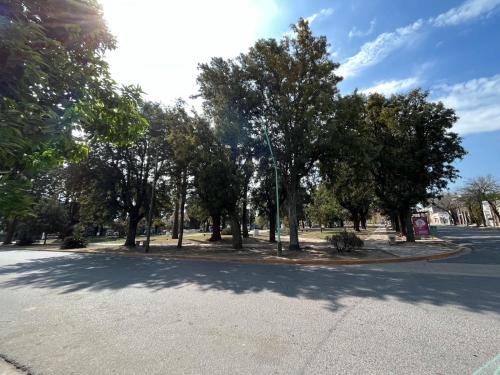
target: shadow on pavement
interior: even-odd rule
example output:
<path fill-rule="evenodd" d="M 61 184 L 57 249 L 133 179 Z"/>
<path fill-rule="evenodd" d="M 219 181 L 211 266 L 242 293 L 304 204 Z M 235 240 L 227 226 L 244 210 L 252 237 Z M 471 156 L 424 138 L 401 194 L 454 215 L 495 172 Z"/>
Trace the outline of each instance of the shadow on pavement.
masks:
<path fill-rule="evenodd" d="M 483 312 L 500 312 L 500 295 L 499 278 L 455 275 L 407 273 L 363 269 L 358 267 L 329 268 L 236 264 L 95 255 L 70 255 L 31 260 L 24 262 L 5 266 L 0 269 L 0 288 L 19 288 L 27 286 L 38 288 L 50 288 L 62 293 L 70 293 L 84 290 L 88 291 L 117 290 L 132 286 L 147 288 L 155 291 L 165 288 L 176 288 L 191 284 L 198 286 L 202 290 L 217 290 L 230 291 L 237 294 L 267 291 L 290 297 L 296 297 L 326 301 L 330 310 L 337 310 L 342 308 L 341 298 L 352 296 L 381 299 L 395 298 L 400 301 L 411 303 L 427 303 L 435 305 L 454 305 L 470 311 Z"/>

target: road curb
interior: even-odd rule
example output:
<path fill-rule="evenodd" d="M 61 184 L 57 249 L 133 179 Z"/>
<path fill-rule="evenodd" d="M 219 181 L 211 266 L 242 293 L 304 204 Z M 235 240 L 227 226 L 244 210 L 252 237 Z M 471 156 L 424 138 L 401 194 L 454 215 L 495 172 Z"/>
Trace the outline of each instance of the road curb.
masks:
<path fill-rule="evenodd" d="M 97 251 L 72 249 L 71 250 L 61 249 L 31 249 L 35 251 L 60 252 L 84 254 L 90 254 L 110 256 L 144 257 L 166 259 L 172 259 L 202 261 L 229 262 L 234 263 L 257 264 L 290 265 L 316 265 L 320 266 L 337 265 L 353 265 L 372 264 L 399 263 L 417 261 L 434 260 L 446 258 L 461 254 L 466 250 L 470 250 L 466 246 L 454 244 L 449 241 L 444 241 L 448 246 L 452 245 L 455 249 L 451 251 L 428 255 L 386 258 L 376 259 L 295 259 L 272 257 L 258 259 L 254 259 L 246 257 L 222 256 L 188 255 L 173 255 L 156 253 L 112 251 L 102 252 Z"/>

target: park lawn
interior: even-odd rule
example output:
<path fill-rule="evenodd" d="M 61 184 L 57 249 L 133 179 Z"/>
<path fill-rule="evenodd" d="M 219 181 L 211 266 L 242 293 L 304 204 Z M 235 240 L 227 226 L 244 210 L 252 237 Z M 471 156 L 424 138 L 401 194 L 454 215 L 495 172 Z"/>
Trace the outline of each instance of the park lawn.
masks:
<path fill-rule="evenodd" d="M 194 240 L 201 241 L 207 240 L 211 237 L 209 233 L 185 233 L 183 237 L 184 241 L 190 240 Z M 150 239 L 150 243 L 177 243 L 178 239 L 172 239 L 170 235 L 152 235 Z M 125 241 L 125 237 L 122 237 L 113 239 L 101 241 L 95 240 L 97 241 L 89 241 L 92 243 L 96 243 L 103 242 L 111 244 L 121 244 Z M 144 241 L 147 239 L 146 235 L 139 235 L 136 237 L 136 241 Z"/>
<path fill-rule="evenodd" d="M 330 228 L 322 230 L 322 232 L 318 229 L 299 232 L 299 241 L 306 241 L 311 240 L 315 242 L 319 240 L 325 240 L 327 237 L 345 230 L 352 231 L 351 228 Z M 208 243 L 211 234 L 209 233 L 190 232 L 192 233 L 184 233 L 183 242 Z M 94 237 L 89 239 L 89 244 L 98 244 L 123 245 L 126 237 L 114 238 L 105 238 Z M 153 235 L 150 240 L 151 244 L 162 245 L 160 244 L 172 245 L 177 243 L 178 239 L 172 239 L 170 235 Z M 252 231 L 248 238 L 243 238 L 243 244 L 247 244 L 267 242 L 269 235 L 267 231 L 261 231 L 258 236 L 254 236 Z M 363 230 L 357 235 L 364 240 L 373 232 L 374 228 L 368 228 L 367 230 Z M 222 241 L 218 242 L 221 245 L 231 243 L 231 235 L 222 235 Z M 288 243 L 288 232 L 286 229 L 282 231 L 282 239 L 284 243 Z M 136 241 L 146 241 L 146 235 L 137 236 Z"/>
<path fill-rule="evenodd" d="M 352 228 L 328 228 L 321 231 L 316 229 L 308 231 L 307 232 L 303 231 L 299 232 L 299 239 L 305 240 L 310 239 L 325 239 L 329 236 L 346 230 L 350 232 L 354 232 Z M 356 234 L 362 239 L 365 239 L 372 234 L 375 228 L 368 227 L 368 229 L 362 231 Z"/>

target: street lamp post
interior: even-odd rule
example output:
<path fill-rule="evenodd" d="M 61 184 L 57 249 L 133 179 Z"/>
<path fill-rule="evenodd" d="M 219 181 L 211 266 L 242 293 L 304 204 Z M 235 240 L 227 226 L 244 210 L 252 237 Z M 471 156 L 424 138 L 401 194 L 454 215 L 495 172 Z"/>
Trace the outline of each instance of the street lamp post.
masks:
<path fill-rule="evenodd" d="M 279 187 L 278 170 L 276 160 L 272 148 L 269 137 L 267 123 L 264 128 L 266 140 L 269 148 L 272 159 L 275 172 L 275 181 L 276 203 L 276 222 L 278 242 L 277 243 L 277 255 L 280 256 L 282 255 L 281 231 L 280 215 L 279 200 Z"/>

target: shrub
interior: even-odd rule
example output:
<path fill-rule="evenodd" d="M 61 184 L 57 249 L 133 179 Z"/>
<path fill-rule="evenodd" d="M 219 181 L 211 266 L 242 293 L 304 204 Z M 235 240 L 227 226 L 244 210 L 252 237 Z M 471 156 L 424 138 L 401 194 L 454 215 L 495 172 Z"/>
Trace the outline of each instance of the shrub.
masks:
<path fill-rule="evenodd" d="M 87 244 L 87 243 L 86 239 L 82 237 L 78 238 L 74 236 L 69 236 L 64 238 L 63 242 L 61 245 L 61 249 L 68 249 L 85 248 Z"/>
<path fill-rule="evenodd" d="M 87 244 L 87 239 L 83 236 L 84 228 L 82 225 L 78 224 L 74 226 L 73 231 L 73 235 L 71 236 L 65 237 L 61 246 L 61 249 L 68 249 L 85 248 Z"/>
<path fill-rule="evenodd" d="M 25 236 L 23 235 L 16 241 L 16 245 L 21 246 L 33 245 L 35 241 L 31 236 Z"/>
<path fill-rule="evenodd" d="M 343 253 L 345 251 L 349 252 L 355 249 L 363 247 L 364 243 L 356 234 L 351 232 L 344 231 L 337 234 L 335 234 L 326 238 L 327 241 L 332 244 L 339 253 Z"/>
<path fill-rule="evenodd" d="M 231 235 L 232 233 L 231 227 L 225 227 L 227 228 L 223 228 L 221 232 L 221 235 Z"/>

